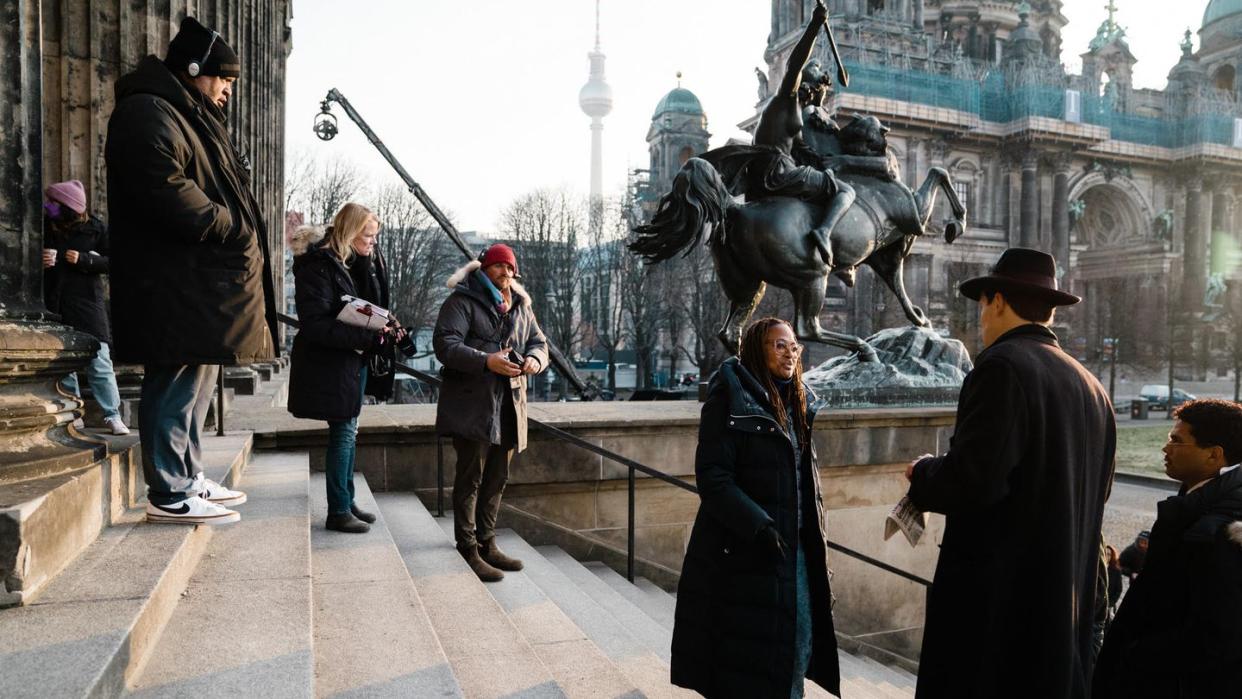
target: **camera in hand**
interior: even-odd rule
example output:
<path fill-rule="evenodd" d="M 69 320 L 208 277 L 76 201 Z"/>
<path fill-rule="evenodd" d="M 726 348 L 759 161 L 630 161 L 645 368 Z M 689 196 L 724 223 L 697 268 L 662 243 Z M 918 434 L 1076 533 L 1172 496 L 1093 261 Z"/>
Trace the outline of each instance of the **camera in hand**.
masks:
<path fill-rule="evenodd" d="M 399 334 L 399 331 L 405 330 L 405 333 L 396 341 L 395 345 L 398 350 L 408 358 L 413 358 L 417 352 L 416 345 L 412 333 L 404 329 L 398 322 L 390 322 L 389 327 L 395 334 Z"/>

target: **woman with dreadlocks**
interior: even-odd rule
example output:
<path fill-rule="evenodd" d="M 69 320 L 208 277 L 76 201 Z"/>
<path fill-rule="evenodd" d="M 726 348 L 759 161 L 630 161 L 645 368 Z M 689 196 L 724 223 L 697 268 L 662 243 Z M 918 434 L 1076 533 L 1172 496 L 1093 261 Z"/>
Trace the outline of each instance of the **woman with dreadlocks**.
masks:
<path fill-rule="evenodd" d="M 801 350 L 789 322 L 766 317 L 750 325 L 742 339 L 739 356 L 726 360 L 712 379 L 702 412 L 695 468 L 701 503 L 691 534 L 679 584 L 672 646 L 671 681 L 699 692 L 706 697 L 803 697 L 804 677 L 839 695 L 839 670 L 833 625 L 822 504 L 811 435 L 815 399 L 802 381 Z"/>

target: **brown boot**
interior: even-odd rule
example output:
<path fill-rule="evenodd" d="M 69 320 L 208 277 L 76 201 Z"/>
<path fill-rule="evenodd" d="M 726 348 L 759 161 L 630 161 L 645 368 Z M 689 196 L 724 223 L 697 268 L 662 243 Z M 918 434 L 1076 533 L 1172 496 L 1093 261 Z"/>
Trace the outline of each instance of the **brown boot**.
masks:
<path fill-rule="evenodd" d="M 496 582 L 502 580 L 504 576 L 503 572 L 490 565 L 480 557 L 478 545 L 464 546 L 466 547 L 458 546 L 459 551 L 472 570 L 481 581 L 486 582 Z"/>
<path fill-rule="evenodd" d="M 523 569 L 523 565 L 520 560 L 510 557 L 501 552 L 497 546 L 495 537 L 479 541 L 479 554 L 483 560 L 492 566 L 503 571 L 519 571 Z"/>

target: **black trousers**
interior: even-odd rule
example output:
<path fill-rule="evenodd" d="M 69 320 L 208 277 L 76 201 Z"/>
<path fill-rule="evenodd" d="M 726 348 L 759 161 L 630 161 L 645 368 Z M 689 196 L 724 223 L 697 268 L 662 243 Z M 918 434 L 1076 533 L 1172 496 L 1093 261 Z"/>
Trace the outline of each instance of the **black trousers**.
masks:
<path fill-rule="evenodd" d="M 515 445 L 497 445 L 455 437 L 452 441 L 457 457 L 453 492 L 454 532 L 458 548 L 468 548 L 495 536 L 495 526 L 504 488 L 508 478 L 509 465 L 515 450 Z"/>

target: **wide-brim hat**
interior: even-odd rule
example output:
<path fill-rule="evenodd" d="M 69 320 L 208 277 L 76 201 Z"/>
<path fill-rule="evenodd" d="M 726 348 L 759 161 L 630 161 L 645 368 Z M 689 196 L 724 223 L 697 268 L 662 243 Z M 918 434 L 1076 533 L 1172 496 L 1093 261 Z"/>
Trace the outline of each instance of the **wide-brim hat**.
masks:
<path fill-rule="evenodd" d="M 1065 306 L 1080 303 L 1081 297 L 1059 290 L 1056 275 L 1056 261 L 1052 255 L 1036 250 L 1021 248 L 1010 248 L 1005 251 L 987 276 L 972 278 L 959 285 L 960 294 L 976 302 L 985 291 L 1019 291 L 1026 295 L 1043 300 L 1054 306 Z"/>

